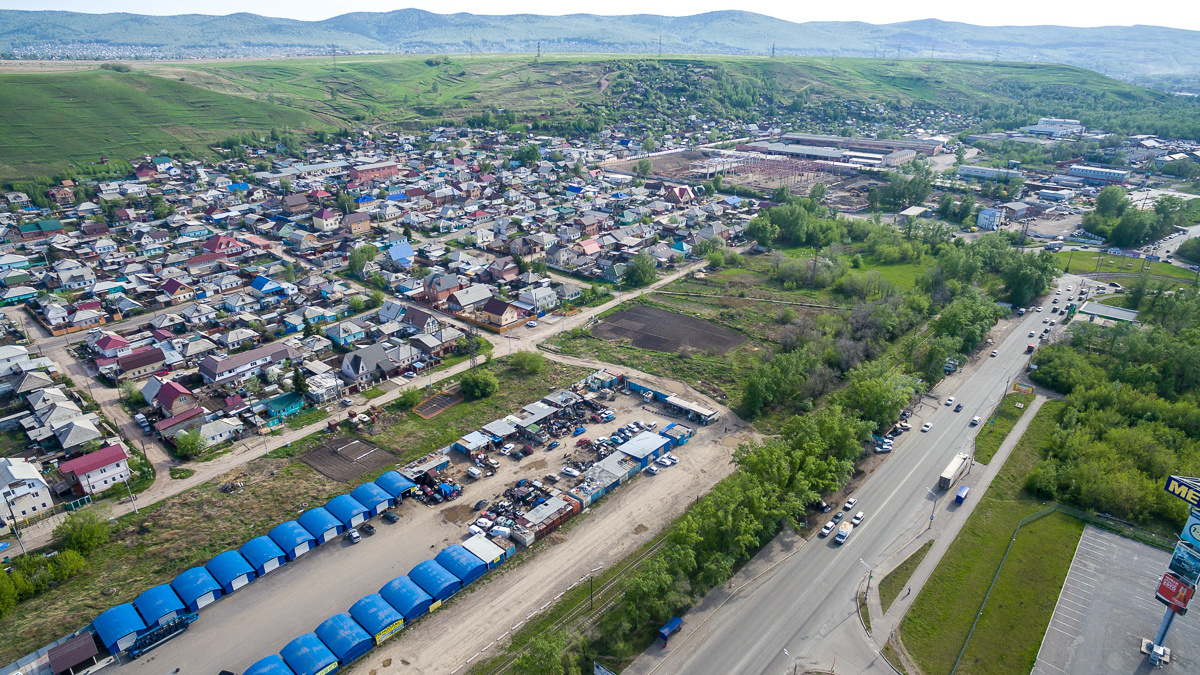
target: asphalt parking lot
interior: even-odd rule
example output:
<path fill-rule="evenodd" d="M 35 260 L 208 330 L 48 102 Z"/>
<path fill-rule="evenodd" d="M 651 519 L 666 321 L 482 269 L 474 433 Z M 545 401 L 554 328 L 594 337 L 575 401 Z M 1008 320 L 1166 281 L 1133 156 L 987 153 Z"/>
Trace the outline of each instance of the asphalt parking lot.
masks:
<path fill-rule="evenodd" d="M 1169 553 L 1088 525 L 1081 538 L 1031 675 L 1129 675 L 1153 670 L 1139 651 L 1141 638 L 1154 638 L 1166 607 L 1155 599 L 1155 591 L 1170 559 Z M 1200 615 L 1176 617 L 1166 644 L 1172 650 L 1172 659 L 1164 672 L 1200 673 Z"/>

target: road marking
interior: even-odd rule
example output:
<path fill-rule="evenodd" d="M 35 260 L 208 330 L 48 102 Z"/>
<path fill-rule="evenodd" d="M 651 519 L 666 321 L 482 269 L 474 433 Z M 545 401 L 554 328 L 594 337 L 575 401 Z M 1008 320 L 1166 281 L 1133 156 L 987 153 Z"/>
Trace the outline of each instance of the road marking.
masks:
<path fill-rule="evenodd" d="M 514 632 L 524 623 L 523 619 L 509 629 Z"/>
<path fill-rule="evenodd" d="M 490 648 L 495 645 L 495 641 L 493 641 L 479 651 L 482 653 L 486 651 Z"/>
<path fill-rule="evenodd" d="M 1071 633 L 1058 628 L 1052 623 L 1048 625 L 1048 629 L 1056 630 L 1061 633 L 1073 639 L 1076 635 L 1076 633 Z"/>

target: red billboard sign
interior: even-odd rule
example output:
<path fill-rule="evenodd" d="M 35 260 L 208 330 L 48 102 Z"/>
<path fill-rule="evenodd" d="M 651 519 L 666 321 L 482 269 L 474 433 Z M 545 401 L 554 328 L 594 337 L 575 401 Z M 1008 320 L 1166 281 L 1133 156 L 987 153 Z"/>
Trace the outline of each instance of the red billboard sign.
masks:
<path fill-rule="evenodd" d="M 1156 598 L 1181 615 L 1185 614 L 1195 589 L 1181 580 L 1171 573 L 1166 573 L 1162 578 L 1156 594 Z"/>

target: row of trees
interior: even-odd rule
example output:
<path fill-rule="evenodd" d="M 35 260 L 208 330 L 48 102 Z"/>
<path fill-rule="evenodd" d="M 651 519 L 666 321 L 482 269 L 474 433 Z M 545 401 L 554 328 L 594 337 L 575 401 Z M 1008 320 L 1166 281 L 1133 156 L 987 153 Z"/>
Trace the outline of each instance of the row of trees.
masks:
<path fill-rule="evenodd" d="M 1130 202 L 1124 189 L 1118 186 L 1107 186 L 1097 197 L 1096 208 L 1084 216 L 1082 223 L 1084 229 L 1098 236 L 1106 238 L 1111 245 L 1124 248 L 1135 247 L 1161 238 L 1177 228 L 1184 227 L 1200 221 L 1200 205 L 1172 196 L 1162 196 L 1156 199 L 1152 210 L 1144 210 L 1136 207 Z"/>

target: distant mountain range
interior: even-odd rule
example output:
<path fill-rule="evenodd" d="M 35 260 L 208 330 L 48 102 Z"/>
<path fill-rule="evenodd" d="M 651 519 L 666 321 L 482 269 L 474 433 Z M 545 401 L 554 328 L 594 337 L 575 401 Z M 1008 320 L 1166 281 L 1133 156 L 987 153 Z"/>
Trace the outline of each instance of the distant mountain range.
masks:
<path fill-rule="evenodd" d="M 347 52 L 437 53 L 442 52 L 543 52 L 731 54 L 927 58 L 1054 62 L 1083 67 L 1115 77 L 1170 90 L 1200 88 L 1200 32 L 1151 26 L 1075 28 L 1053 26 L 989 27 L 932 20 L 876 25 L 858 22 L 790 22 L 749 12 L 724 11 L 681 17 L 650 15 L 603 16 L 580 14 L 566 16 L 438 14 L 410 8 L 386 13 L 353 13 L 313 22 L 266 17 L 245 13 L 222 16 L 190 15 L 162 16 L 0 10 L 0 53 L 47 58 L 152 58 L 236 56 L 244 57 Z"/>

